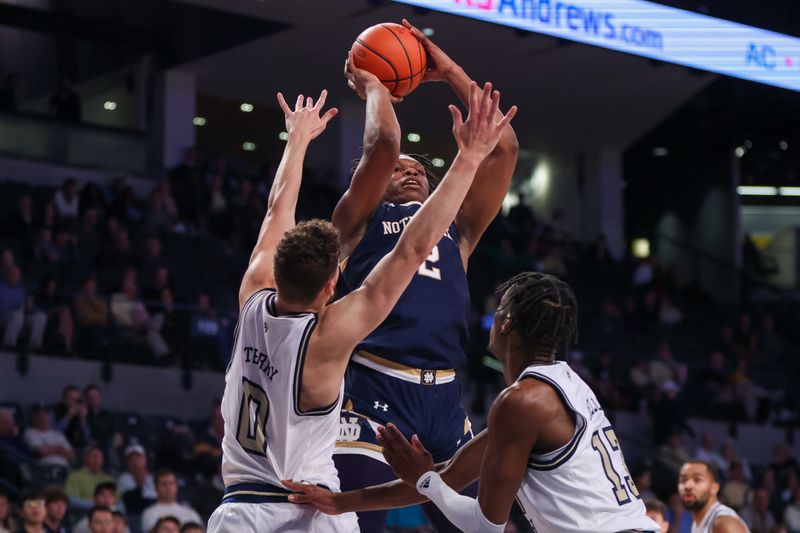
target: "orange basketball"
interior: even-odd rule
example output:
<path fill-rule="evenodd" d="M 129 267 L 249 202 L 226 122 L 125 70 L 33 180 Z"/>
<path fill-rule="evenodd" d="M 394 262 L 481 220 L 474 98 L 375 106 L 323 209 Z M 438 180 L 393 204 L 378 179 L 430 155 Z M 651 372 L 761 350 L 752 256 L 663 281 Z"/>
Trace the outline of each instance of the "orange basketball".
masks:
<path fill-rule="evenodd" d="M 368 71 L 377 76 L 394 97 L 404 97 L 411 93 L 421 82 L 427 66 L 427 56 L 424 48 L 418 39 L 404 26 L 393 23 L 381 23 L 368 28 L 359 35 L 351 47 L 355 66 Z"/>

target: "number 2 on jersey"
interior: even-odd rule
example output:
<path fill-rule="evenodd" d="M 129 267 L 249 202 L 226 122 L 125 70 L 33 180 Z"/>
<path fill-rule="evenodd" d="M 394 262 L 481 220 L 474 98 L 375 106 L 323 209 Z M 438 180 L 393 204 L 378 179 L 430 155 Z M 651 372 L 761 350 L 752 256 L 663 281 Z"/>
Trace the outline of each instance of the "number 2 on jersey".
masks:
<path fill-rule="evenodd" d="M 611 448 L 611 452 L 617 452 L 616 454 L 619 458 L 625 474 L 624 481 L 614 467 L 613 460 L 614 459 L 600 435 L 600 430 L 594 432 L 591 439 L 591 445 L 594 450 L 598 452 L 607 478 L 611 482 L 615 498 L 620 506 L 629 503 L 631 500 L 630 493 L 637 499 L 640 499 L 639 492 L 630 476 L 619 446 L 619 442 L 615 433 L 611 426 L 601 429 L 606 438 Z"/>
<path fill-rule="evenodd" d="M 418 270 L 419 275 L 428 277 L 437 280 L 441 280 L 441 273 L 440 269 L 432 266 L 430 268 L 427 264 L 434 264 L 439 261 L 440 257 L 438 245 L 435 245 L 427 259 L 420 266 Z"/>
<path fill-rule="evenodd" d="M 266 393 L 262 387 L 246 378 L 242 378 L 242 400 L 237 431 L 237 439 L 244 450 L 255 455 L 266 456 L 266 425 L 269 412 L 269 402 Z"/>

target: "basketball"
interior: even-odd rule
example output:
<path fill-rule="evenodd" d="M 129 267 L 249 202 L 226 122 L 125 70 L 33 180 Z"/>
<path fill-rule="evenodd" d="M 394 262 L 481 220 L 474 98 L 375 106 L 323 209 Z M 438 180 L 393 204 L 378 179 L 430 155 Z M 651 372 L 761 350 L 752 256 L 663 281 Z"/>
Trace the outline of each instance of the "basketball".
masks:
<path fill-rule="evenodd" d="M 368 28 L 359 35 L 351 48 L 355 66 L 368 71 L 377 76 L 394 97 L 404 97 L 414 91 L 423 78 L 427 65 L 426 51 L 420 41 L 404 26 L 393 23 L 381 23 Z"/>

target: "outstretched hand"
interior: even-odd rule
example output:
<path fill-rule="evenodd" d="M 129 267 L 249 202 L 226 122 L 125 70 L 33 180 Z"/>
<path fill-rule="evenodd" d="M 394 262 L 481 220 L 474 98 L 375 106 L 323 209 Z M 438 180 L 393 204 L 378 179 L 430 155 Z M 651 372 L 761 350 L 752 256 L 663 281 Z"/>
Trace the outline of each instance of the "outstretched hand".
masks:
<path fill-rule="evenodd" d="M 309 504 L 325 514 L 336 515 L 341 514 L 343 511 L 336 506 L 335 494 L 329 490 L 314 484 L 300 483 L 289 480 L 283 480 L 282 484 L 295 493 L 288 496 L 289 502 L 297 504 Z"/>
<path fill-rule="evenodd" d="M 327 90 L 323 90 L 315 104 L 311 97 L 304 98 L 301 93 L 298 97 L 293 111 L 289 106 L 281 92 L 277 93 L 278 102 L 284 113 L 287 133 L 291 136 L 299 136 L 309 141 L 314 139 L 324 131 L 329 121 L 338 113 L 338 109 L 332 108 L 320 115 L 327 98 Z"/>
<path fill-rule="evenodd" d="M 421 43 L 426 51 L 428 60 L 426 72 L 421 82 L 427 82 L 440 81 L 444 80 L 447 74 L 459 67 L 448 55 L 427 36 L 420 30 L 410 23 L 407 19 L 403 19 L 402 23 Z"/>
<path fill-rule="evenodd" d="M 418 479 L 425 473 L 435 469 L 435 465 L 431 455 L 424 447 L 417 436 L 413 435 L 411 444 L 394 424 L 390 423 L 385 426 L 378 426 L 377 440 L 381 444 L 384 457 L 387 461 L 396 475 L 410 486 L 415 487 Z"/>
<path fill-rule="evenodd" d="M 478 158 L 482 160 L 494 149 L 505 127 L 517 113 L 517 106 L 512 106 L 504 116 L 499 108 L 500 92 L 492 89 L 492 84 L 487 82 L 481 90 L 474 81 L 470 83 L 469 104 L 469 112 L 465 122 L 460 111 L 454 104 L 449 106 L 453 119 L 453 134 L 456 140 L 460 153 L 464 156 Z M 502 117 L 499 121 L 495 120 L 498 115 Z"/>

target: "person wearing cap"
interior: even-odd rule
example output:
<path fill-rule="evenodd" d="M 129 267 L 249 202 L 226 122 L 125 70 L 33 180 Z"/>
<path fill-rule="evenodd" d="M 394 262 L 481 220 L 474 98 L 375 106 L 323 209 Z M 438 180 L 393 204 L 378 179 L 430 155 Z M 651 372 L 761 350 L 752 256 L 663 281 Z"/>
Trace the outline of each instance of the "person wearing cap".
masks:
<path fill-rule="evenodd" d="M 113 483 L 114 479 L 103 471 L 104 455 L 102 448 L 96 443 L 92 443 L 84 450 L 83 459 L 83 467 L 70 473 L 66 481 L 65 489 L 73 508 L 87 510 L 92 507 L 95 488 L 101 483 Z"/>
<path fill-rule="evenodd" d="M 15 533 L 45 533 L 44 524 L 45 514 L 46 516 L 44 497 L 39 493 L 30 493 L 23 496 L 20 506 L 20 518 L 21 524 L 19 528 Z"/>
<path fill-rule="evenodd" d="M 139 444 L 131 444 L 124 450 L 127 463 L 127 471 L 120 475 L 117 481 L 118 492 L 128 512 L 132 514 L 139 514 L 147 507 L 156 502 L 157 494 L 153 477 L 149 470 L 147 457 L 145 449 Z"/>
<path fill-rule="evenodd" d="M 45 533 L 71 533 L 71 530 L 64 519 L 68 509 L 68 497 L 60 485 L 49 485 L 44 489 L 45 507 L 45 512 L 44 529 Z"/>
<path fill-rule="evenodd" d="M 47 406 L 40 404 L 34 408 L 32 416 L 32 426 L 25 431 L 23 440 L 39 459 L 39 465 L 53 465 L 69 467 L 75 457 L 73 448 L 62 433 L 50 428 L 50 411 Z"/>

